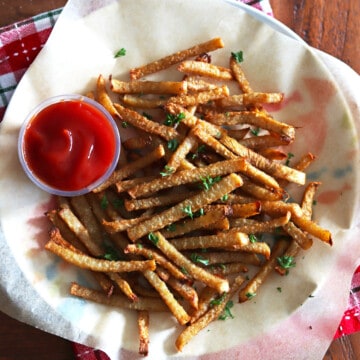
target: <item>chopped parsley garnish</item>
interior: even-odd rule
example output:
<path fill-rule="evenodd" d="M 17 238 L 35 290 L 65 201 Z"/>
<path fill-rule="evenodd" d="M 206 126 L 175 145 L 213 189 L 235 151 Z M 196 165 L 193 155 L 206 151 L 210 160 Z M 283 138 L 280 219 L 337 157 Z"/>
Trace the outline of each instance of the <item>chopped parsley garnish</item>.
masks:
<path fill-rule="evenodd" d="M 245 294 L 248 299 L 251 299 L 256 296 L 256 293 L 253 293 L 249 292 Z"/>
<path fill-rule="evenodd" d="M 159 240 L 158 235 L 157 237 L 154 233 L 150 232 L 148 235 L 148 239 L 156 246 Z"/>
<path fill-rule="evenodd" d="M 192 219 L 194 218 L 194 213 L 192 211 L 191 205 L 188 205 L 186 206 L 181 210 Z"/>
<path fill-rule="evenodd" d="M 216 183 L 220 181 L 221 180 L 221 176 L 217 176 L 213 178 L 211 176 L 207 176 L 205 177 L 201 177 L 200 179 L 202 182 L 202 188 L 207 191 L 208 190 Z"/>
<path fill-rule="evenodd" d="M 204 209 L 202 208 L 201 207 L 198 211 L 193 214 L 194 217 L 199 217 L 204 215 L 205 213 Z"/>
<path fill-rule="evenodd" d="M 172 126 L 173 127 L 177 125 L 181 122 L 181 120 L 185 118 L 185 114 L 184 113 L 180 113 L 176 115 L 167 113 L 169 114 L 166 114 L 166 118 L 164 124 L 168 126 Z"/>
<path fill-rule="evenodd" d="M 227 201 L 229 197 L 229 196 L 230 195 L 226 194 L 222 196 L 221 201 Z"/>
<path fill-rule="evenodd" d="M 249 131 L 255 136 L 259 136 L 258 135 L 260 131 L 260 128 L 254 128 Z"/>
<path fill-rule="evenodd" d="M 281 293 L 282 292 L 282 288 L 281 287 L 277 287 L 277 291 Z"/>
<path fill-rule="evenodd" d="M 179 143 L 177 139 L 173 139 L 169 140 L 167 144 L 167 148 L 171 151 L 175 152 L 177 148 L 179 144 Z"/>
<path fill-rule="evenodd" d="M 293 153 L 289 152 L 287 155 L 287 159 L 285 165 L 288 166 L 289 166 L 290 162 L 290 159 L 294 157 L 295 155 Z"/>
<path fill-rule="evenodd" d="M 258 241 L 258 240 L 256 236 L 257 235 L 252 234 L 249 234 L 249 239 L 251 243 L 259 242 Z"/>
<path fill-rule="evenodd" d="M 243 56 L 243 51 L 240 51 L 236 52 L 231 52 L 232 59 L 233 57 L 236 61 L 236 62 L 240 63 L 244 61 Z"/>
<path fill-rule="evenodd" d="M 160 175 L 164 177 L 167 176 L 171 175 L 174 171 L 174 168 L 171 167 L 167 165 L 165 165 L 163 170 L 164 171 L 160 172 Z"/>
<path fill-rule="evenodd" d="M 120 258 L 118 254 L 115 249 L 110 246 L 106 246 L 105 251 L 106 251 L 104 255 L 103 254 L 103 259 L 111 261 L 116 261 L 120 260 Z"/>
<path fill-rule="evenodd" d="M 101 199 L 100 205 L 102 209 L 107 209 L 107 208 L 109 204 L 109 202 L 105 194 Z"/>
<path fill-rule="evenodd" d="M 126 49 L 124 48 L 122 48 L 116 52 L 114 56 L 115 58 L 122 57 L 126 55 Z"/>
<path fill-rule="evenodd" d="M 212 307 L 218 305 L 220 305 L 224 300 L 226 296 L 226 293 L 224 293 L 219 297 L 210 301 L 210 306 Z"/>
<path fill-rule="evenodd" d="M 234 305 L 232 300 L 231 300 L 229 301 L 228 301 L 222 313 L 219 317 L 218 319 L 221 320 L 227 320 L 225 319 L 229 318 L 233 319 L 234 317 L 232 313 L 231 314 L 231 309 L 233 306 Z"/>
<path fill-rule="evenodd" d="M 142 115 L 147 118 L 147 119 L 152 120 L 153 117 L 151 117 L 153 116 L 145 112 L 144 111 Z"/>
<path fill-rule="evenodd" d="M 285 256 L 277 257 L 278 264 L 282 267 L 282 268 L 286 270 L 286 273 L 288 273 L 289 269 L 295 267 L 296 265 L 296 263 L 293 256 L 289 256 L 283 255 Z"/>
<path fill-rule="evenodd" d="M 180 270 L 183 274 L 188 275 L 188 272 L 185 267 L 181 267 Z"/>
<path fill-rule="evenodd" d="M 172 232 L 176 230 L 176 225 L 175 224 L 171 224 L 167 226 L 166 229 L 167 231 L 171 231 Z"/>
<path fill-rule="evenodd" d="M 197 159 L 195 158 L 199 157 L 199 154 L 204 153 L 206 150 L 206 146 L 203 144 L 199 146 L 195 152 L 195 153 L 192 154 L 191 157 L 192 160 Z"/>
<path fill-rule="evenodd" d="M 190 259 L 195 263 L 199 263 L 205 266 L 209 265 L 209 259 L 207 259 L 202 256 L 195 253 L 193 253 L 190 255 Z"/>

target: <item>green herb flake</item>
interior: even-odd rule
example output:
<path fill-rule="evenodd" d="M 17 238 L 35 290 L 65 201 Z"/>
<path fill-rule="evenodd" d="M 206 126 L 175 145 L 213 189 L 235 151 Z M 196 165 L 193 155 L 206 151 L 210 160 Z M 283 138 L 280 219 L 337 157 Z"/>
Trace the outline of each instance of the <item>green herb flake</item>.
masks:
<path fill-rule="evenodd" d="M 194 215 L 192 211 L 191 205 L 188 205 L 186 206 L 181 210 L 192 219 L 194 218 Z"/>
<path fill-rule="evenodd" d="M 226 194 L 222 196 L 221 201 L 227 201 L 229 197 L 229 196 L 230 195 Z"/>
<path fill-rule="evenodd" d="M 260 128 L 254 128 L 249 131 L 255 136 L 259 136 L 258 135 L 260 131 Z"/>
<path fill-rule="evenodd" d="M 185 267 L 181 267 L 180 270 L 183 274 L 188 275 L 188 272 L 186 268 Z"/>
<path fill-rule="evenodd" d="M 126 55 L 126 49 L 124 48 L 122 48 L 116 52 L 114 56 L 116 58 L 122 57 Z"/>
<path fill-rule="evenodd" d="M 253 293 L 249 292 L 244 295 L 249 299 L 251 299 L 255 297 L 256 295 L 256 293 Z"/>
<path fill-rule="evenodd" d="M 220 305 L 224 300 L 226 296 L 226 293 L 224 293 L 219 297 L 210 301 L 210 307 L 217 306 L 215 305 Z"/>
<path fill-rule="evenodd" d="M 258 240 L 256 236 L 257 235 L 251 234 L 247 235 L 249 236 L 249 239 L 251 243 L 255 243 L 259 241 Z"/>
<path fill-rule="evenodd" d="M 109 204 L 109 202 L 105 194 L 101 199 L 100 205 L 102 209 L 105 209 L 103 210 L 107 209 L 107 208 Z"/>
<path fill-rule="evenodd" d="M 213 178 L 210 176 L 204 176 L 206 177 L 201 177 L 200 179 L 202 183 L 202 185 L 201 187 L 206 191 L 208 191 L 213 185 L 221 180 L 221 176 L 217 176 Z"/>
<path fill-rule="evenodd" d="M 278 263 L 282 268 L 286 270 L 286 274 L 288 274 L 290 268 L 292 268 L 296 266 L 296 264 L 295 260 L 293 256 L 289 256 L 285 255 L 284 256 L 278 257 L 277 258 Z"/>
<path fill-rule="evenodd" d="M 176 115 L 168 113 L 167 115 L 166 113 L 166 118 L 164 124 L 167 126 L 171 126 L 173 127 L 177 125 L 185 118 L 185 114 L 184 113 L 180 113 Z"/>
<path fill-rule="evenodd" d="M 159 240 L 158 235 L 157 237 L 154 233 L 150 232 L 148 235 L 148 238 L 156 247 Z"/>
<path fill-rule="evenodd" d="M 168 141 L 167 146 L 167 147 L 169 150 L 175 152 L 178 147 L 179 143 L 177 139 L 172 139 Z"/>
<path fill-rule="evenodd" d="M 151 120 L 153 119 L 152 115 L 149 114 L 145 112 L 144 111 L 142 115 L 148 119 Z"/>
<path fill-rule="evenodd" d="M 243 51 L 239 51 L 237 52 L 231 52 L 231 57 L 235 59 L 237 63 L 240 63 L 244 61 L 243 55 Z"/>
<path fill-rule="evenodd" d="M 167 231 L 174 232 L 176 229 L 176 225 L 175 224 L 171 224 L 167 226 L 166 229 Z"/>
<path fill-rule="evenodd" d="M 232 300 L 228 301 L 222 313 L 219 317 L 218 319 L 221 320 L 225 320 L 229 318 L 233 319 L 234 317 L 235 316 L 231 313 L 231 309 L 233 306 L 234 305 Z"/>
<path fill-rule="evenodd" d="M 105 249 L 105 254 L 103 255 L 103 259 L 110 261 L 116 261 L 120 260 L 120 258 L 118 254 L 114 248 L 110 246 L 106 246 Z"/>
<path fill-rule="evenodd" d="M 124 121 L 122 121 L 121 125 L 123 129 L 124 127 L 124 129 L 129 127 L 129 126 L 128 122 Z"/>
<path fill-rule="evenodd" d="M 277 287 L 277 290 L 280 294 L 282 292 L 282 288 L 281 287 Z"/>
<path fill-rule="evenodd" d="M 289 166 L 290 162 L 290 159 L 294 157 L 295 155 L 293 153 L 289 152 L 287 155 L 287 159 L 285 165 L 288 166 Z"/>
<path fill-rule="evenodd" d="M 171 175 L 173 172 L 174 174 L 174 168 L 171 167 L 167 165 L 165 165 L 163 171 L 160 172 L 160 175 L 164 177 Z"/>
<path fill-rule="evenodd" d="M 190 259 L 195 263 L 199 263 L 205 266 L 208 266 L 209 264 L 209 259 L 207 259 L 202 256 L 195 253 L 193 253 L 190 255 Z"/>

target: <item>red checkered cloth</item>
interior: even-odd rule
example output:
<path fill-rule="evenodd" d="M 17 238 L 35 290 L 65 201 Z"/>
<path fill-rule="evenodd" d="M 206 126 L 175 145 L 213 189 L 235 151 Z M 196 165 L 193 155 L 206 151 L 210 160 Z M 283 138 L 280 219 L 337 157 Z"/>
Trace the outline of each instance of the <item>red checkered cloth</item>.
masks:
<path fill-rule="evenodd" d="M 7 106 L 16 87 L 21 78 L 46 42 L 58 17 L 63 9 L 57 9 L 52 11 L 41 14 L 26 20 L 4 27 L 0 29 L 0 121 L 2 120 Z M 351 287 L 348 308 L 344 314 L 334 338 L 360 331 L 360 265 L 354 275 Z M 80 344 L 74 343 L 73 346 L 76 357 L 82 360 L 109 360 L 109 358 L 104 352 L 90 348 Z M 272 16 L 272 12 L 268 0 L 237 0 L 254 7 Z"/>

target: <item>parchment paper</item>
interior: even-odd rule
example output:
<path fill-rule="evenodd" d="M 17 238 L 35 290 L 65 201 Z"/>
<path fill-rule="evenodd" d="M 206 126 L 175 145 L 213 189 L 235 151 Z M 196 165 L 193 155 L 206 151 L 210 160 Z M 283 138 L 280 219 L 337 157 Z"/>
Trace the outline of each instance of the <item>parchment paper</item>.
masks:
<path fill-rule="evenodd" d="M 347 302 L 350 281 L 360 249 L 358 238 L 358 141 L 352 116 L 358 109 L 353 103 L 350 109 L 332 76 L 311 49 L 274 31 L 245 13 L 240 5 L 233 2 L 217 0 L 187 0 L 159 1 L 155 0 L 87 1 L 74 0 L 68 3 L 57 23 L 48 42 L 20 83 L 9 106 L 0 130 L 0 210 L 1 232 L 0 244 L 1 310 L 21 320 L 60 336 L 104 350 L 112 359 L 137 357 L 137 332 L 134 314 L 75 299 L 67 294 L 72 279 L 88 285 L 90 279 L 44 251 L 48 225 L 42 213 L 53 204 L 50 197 L 33 186 L 22 172 L 17 158 L 16 143 L 19 128 L 26 114 L 40 101 L 52 95 L 71 92 L 82 93 L 93 88 L 95 80 L 100 73 L 126 79 L 130 68 L 217 36 L 224 38 L 225 48 L 212 54 L 214 63 L 226 66 L 231 51 L 243 50 L 245 59 L 243 66 L 254 89 L 261 91 L 282 91 L 285 95 L 284 107 L 270 109 L 277 119 L 299 126 L 297 140 L 291 151 L 298 156 L 307 151 L 314 151 L 318 158 L 308 178 L 322 181 L 315 216 L 319 223 L 333 232 L 334 247 L 316 241 L 312 249 L 298 258 L 296 267 L 288 277 L 272 276 L 254 301 L 234 306 L 234 320 L 215 322 L 188 344 L 182 354 L 175 354 L 174 341 L 180 330 L 174 319 L 165 314 L 151 316 L 151 332 L 150 359 L 205 356 L 206 359 L 224 358 L 279 359 L 321 359 L 330 342 Z M 125 57 L 116 60 L 113 55 L 121 46 L 128 50 Z M 172 76 L 172 71 L 153 77 Z M 299 189 L 293 188 L 295 196 Z"/>

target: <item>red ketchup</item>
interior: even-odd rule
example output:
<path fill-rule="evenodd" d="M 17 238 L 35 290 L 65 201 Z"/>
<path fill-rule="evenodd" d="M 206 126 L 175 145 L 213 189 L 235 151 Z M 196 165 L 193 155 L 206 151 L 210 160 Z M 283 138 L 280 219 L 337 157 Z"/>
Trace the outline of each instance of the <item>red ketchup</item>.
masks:
<path fill-rule="evenodd" d="M 23 158 L 31 172 L 43 183 L 49 187 L 63 191 L 77 191 L 88 187 L 102 177 L 113 166 L 119 155 L 118 151 L 119 147 L 117 130 L 109 116 L 104 114 L 99 108 L 80 97 L 78 99 L 62 100 L 52 103 L 33 116 L 27 125 L 23 136 L 22 145 Z"/>

